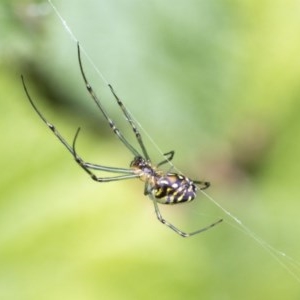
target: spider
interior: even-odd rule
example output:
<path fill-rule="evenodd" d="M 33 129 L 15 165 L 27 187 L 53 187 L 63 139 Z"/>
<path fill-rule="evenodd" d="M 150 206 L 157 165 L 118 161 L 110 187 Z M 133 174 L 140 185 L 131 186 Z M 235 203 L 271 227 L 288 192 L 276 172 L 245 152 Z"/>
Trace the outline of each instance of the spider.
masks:
<path fill-rule="evenodd" d="M 221 219 L 205 227 L 190 233 L 185 232 L 179 229 L 165 219 L 163 217 L 159 209 L 158 204 L 177 204 L 191 201 L 196 197 L 197 185 L 201 185 L 200 190 L 204 190 L 210 186 L 210 182 L 193 180 L 181 174 L 169 172 L 165 173 L 157 168 L 173 160 L 175 151 L 171 151 L 164 154 L 165 159 L 155 166 L 153 165 L 136 124 L 128 111 L 114 90 L 112 85 L 108 84 L 109 89 L 130 126 L 140 147 L 140 151 L 130 144 L 107 113 L 100 100 L 95 93 L 92 87 L 88 81 L 83 68 L 79 43 L 77 43 L 77 49 L 80 71 L 87 90 L 96 105 L 108 123 L 115 135 L 134 156 L 129 168 L 110 167 L 87 162 L 77 153 L 76 144 L 80 130 L 80 126 L 76 132 L 72 144 L 69 144 L 53 124 L 48 121 L 36 106 L 29 93 L 23 75 L 21 75 L 22 83 L 29 102 L 38 115 L 63 145 L 64 145 L 74 158 L 76 162 L 94 181 L 101 182 L 107 182 L 139 178 L 145 183 L 144 188 L 144 195 L 149 196 L 153 202 L 156 215 L 158 220 L 179 235 L 183 237 L 189 237 L 208 230 L 223 221 Z M 97 177 L 93 170 L 117 174 L 116 176 L 104 177 Z"/>

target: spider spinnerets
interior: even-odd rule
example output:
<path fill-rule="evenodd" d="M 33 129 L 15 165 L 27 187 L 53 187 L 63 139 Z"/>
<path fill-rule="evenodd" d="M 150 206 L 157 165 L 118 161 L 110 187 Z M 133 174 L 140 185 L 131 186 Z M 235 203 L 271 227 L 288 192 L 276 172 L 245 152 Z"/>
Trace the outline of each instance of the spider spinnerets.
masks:
<path fill-rule="evenodd" d="M 148 154 L 140 133 L 131 115 L 115 92 L 112 86 L 108 84 L 109 88 L 132 130 L 140 147 L 141 152 L 131 145 L 109 116 L 87 79 L 83 69 L 81 58 L 80 47 L 78 42 L 77 48 L 80 71 L 86 87 L 92 99 L 108 123 L 113 132 L 129 151 L 133 154 L 134 158 L 129 168 L 110 167 L 87 162 L 82 159 L 78 154 L 76 150 L 76 142 L 81 128 L 78 128 L 74 137 L 72 145 L 68 143 L 52 123 L 47 120 L 34 103 L 29 93 L 23 76 L 21 76 L 24 89 L 31 105 L 38 115 L 42 120 L 72 155 L 79 166 L 94 180 L 98 182 L 107 182 L 137 178 L 140 178 L 145 184 L 144 191 L 144 195 L 148 196 L 153 201 L 156 215 L 159 221 L 167 226 L 182 237 L 188 237 L 200 233 L 209 229 L 222 222 L 222 218 L 213 223 L 205 227 L 190 233 L 182 231 L 163 218 L 158 207 L 158 203 L 163 204 L 174 204 L 192 201 L 195 197 L 198 189 L 197 185 L 201 185 L 200 190 L 208 188 L 210 184 L 207 182 L 193 180 L 181 174 L 169 172 L 165 173 L 157 168 L 173 160 L 174 150 L 164 154 L 165 159 L 159 163 L 154 167 Z M 115 176 L 105 177 L 98 177 L 93 171 L 100 171 L 119 174 Z"/>

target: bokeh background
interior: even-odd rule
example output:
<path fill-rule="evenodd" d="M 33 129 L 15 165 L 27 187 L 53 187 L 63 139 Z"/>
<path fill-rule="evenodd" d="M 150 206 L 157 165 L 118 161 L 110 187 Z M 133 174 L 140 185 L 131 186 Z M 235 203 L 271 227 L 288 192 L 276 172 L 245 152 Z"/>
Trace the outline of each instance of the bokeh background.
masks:
<path fill-rule="evenodd" d="M 31 95 L 40 109 L 71 143 L 78 125 L 82 128 L 77 145 L 79 153 L 88 161 L 111 166 L 127 167 L 133 157 L 113 135 L 86 92 L 78 67 L 76 45 L 46 1 L 2 0 L 0 6 L 0 115 L 1 141 L 0 152 L 0 299 L 70 299 L 74 300 L 121 299 L 300 299 L 300 248 L 299 189 L 300 125 L 300 2 L 295 0 L 251 1 L 221 1 L 119 0 L 53 1 L 96 66 L 114 87 L 132 113 L 163 153 L 175 149 L 174 165 L 192 178 L 209 180 L 213 184 L 207 193 L 270 245 L 294 258 L 294 263 L 277 253 L 274 257 L 264 249 L 234 221 L 202 194 L 191 204 L 161 208 L 164 216 L 183 230 L 192 231 L 221 218 L 225 221 L 212 230 L 189 239 L 182 239 L 157 221 L 152 203 L 143 194 L 143 183 L 137 180 L 103 184 L 94 183 L 74 162 L 70 155 L 40 120 L 30 106 L 22 88 L 20 74 L 24 75 Z M 108 111 L 131 141 L 135 142 L 125 120 L 100 76 L 84 55 L 84 65 L 89 79 L 101 97 Z M 150 140 L 144 137 L 154 162 L 162 161 L 161 154 Z"/>

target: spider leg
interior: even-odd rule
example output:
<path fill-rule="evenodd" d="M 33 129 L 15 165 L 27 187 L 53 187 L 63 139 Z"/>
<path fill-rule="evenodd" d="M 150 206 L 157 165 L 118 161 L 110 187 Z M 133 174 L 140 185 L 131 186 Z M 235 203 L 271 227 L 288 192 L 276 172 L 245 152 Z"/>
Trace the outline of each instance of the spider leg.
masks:
<path fill-rule="evenodd" d="M 169 152 L 162 154 L 166 157 L 167 157 L 167 158 L 159 163 L 158 163 L 156 167 L 158 167 L 169 162 L 173 159 L 175 153 L 173 150 Z M 168 157 L 166 156 L 170 156 Z"/>
<path fill-rule="evenodd" d="M 202 185 L 204 186 L 200 187 L 200 190 L 204 190 L 210 187 L 211 184 L 209 183 L 211 182 L 203 181 L 191 180 L 196 184 Z"/>
<path fill-rule="evenodd" d="M 128 169 L 109 167 L 103 166 L 87 163 L 86 164 L 76 152 L 74 147 L 75 143 L 75 138 L 72 146 L 66 141 L 57 129 L 53 124 L 49 122 L 39 110 L 33 101 L 29 93 L 23 76 L 21 76 L 22 81 L 25 92 L 30 103 L 33 108 L 42 120 L 59 140 L 67 149 L 73 156 L 78 164 L 95 180 L 100 182 L 104 182 L 120 180 L 127 179 L 135 178 L 138 177 L 132 173 L 134 172 L 130 169 Z M 104 178 L 100 178 L 94 175 L 88 168 L 107 172 L 128 174 L 119 176 Z M 75 137 L 78 135 L 79 130 L 78 130 Z"/>
<path fill-rule="evenodd" d="M 60 141 L 68 150 L 72 155 L 74 155 L 73 150 L 72 148 L 62 136 L 53 124 L 48 121 L 39 110 L 34 103 L 27 89 L 23 75 L 21 75 L 21 77 L 24 89 L 28 99 L 31 105 L 42 120 L 54 134 Z"/>
<path fill-rule="evenodd" d="M 78 128 L 74 137 L 72 146 L 73 154 L 75 160 L 81 168 L 89 174 L 92 179 L 98 182 L 105 182 L 116 181 L 120 180 L 131 179 L 139 177 L 137 174 L 135 174 L 133 170 L 129 169 L 118 168 L 108 167 L 98 165 L 85 162 L 77 153 L 75 147 L 75 146 L 79 132 L 80 132 L 80 128 Z M 110 177 L 99 177 L 94 174 L 90 169 L 105 171 L 115 173 L 122 173 L 127 175 L 121 175 Z"/>
<path fill-rule="evenodd" d="M 129 112 L 124 105 L 120 99 L 117 95 L 113 88 L 111 84 L 107 84 L 110 89 L 119 106 L 123 112 L 132 129 L 141 148 L 145 158 L 147 159 L 145 160 L 150 160 L 150 158 L 148 154 L 140 133 L 132 117 Z"/>
<path fill-rule="evenodd" d="M 78 57 L 80 69 L 86 88 L 97 106 L 100 110 L 105 118 L 109 124 L 110 127 L 119 139 L 131 152 L 134 156 L 140 156 L 139 152 L 131 145 L 116 126 L 113 120 L 109 117 L 100 100 L 97 96 L 92 87 L 88 81 L 84 72 L 82 63 L 81 59 L 79 42 L 77 45 L 78 53 Z M 131 125 L 132 124 L 130 120 L 132 119 L 128 119 Z M 124 115 L 128 118 L 126 114 Z"/>
<path fill-rule="evenodd" d="M 152 198 L 154 204 L 155 210 L 155 212 L 157 217 L 160 222 L 165 225 L 171 229 L 176 233 L 182 237 L 188 237 L 201 233 L 210 229 L 223 221 L 223 219 L 219 219 L 219 220 L 207 226 L 193 232 L 189 233 L 184 232 L 179 229 L 176 227 L 171 223 L 164 219 L 161 214 L 159 209 L 158 204 L 155 198 L 153 196 Z"/>

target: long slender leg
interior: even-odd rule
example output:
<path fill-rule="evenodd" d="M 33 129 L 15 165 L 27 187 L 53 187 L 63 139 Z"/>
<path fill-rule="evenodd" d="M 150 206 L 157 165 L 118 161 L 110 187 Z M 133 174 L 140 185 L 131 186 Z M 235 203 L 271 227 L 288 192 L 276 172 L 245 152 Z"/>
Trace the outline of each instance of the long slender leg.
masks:
<path fill-rule="evenodd" d="M 167 158 L 159 163 L 158 163 L 156 167 L 158 167 L 169 162 L 173 159 L 175 153 L 173 150 L 169 152 L 162 154 L 166 157 L 167 157 Z M 166 156 L 170 156 L 168 157 Z"/>
<path fill-rule="evenodd" d="M 94 180 L 102 182 L 106 182 L 110 181 L 128 179 L 135 178 L 138 177 L 132 173 L 134 172 L 130 169 L 126 169 L 110 167 L 102 166 L 94 164 L 87 163 L 83 163 L 83 161 L 79 155 L 74 151 L 74 146 L 69 145 L 68 143 L 62 136 L 55 126 L 46 119 L 36 106 L 31 97 L 29 93 L 23 76 L 21 76 L 22 81 L 25 92 L 30 103 L 38 115 L 47 126 L 59 140 L 63 144 L 76 160 L 77 162 L 80 161 L 85 165 L 85 170 Z M 114 177 L 102 178 L 97 177 L 90 172 L 89 172 L 88 168 L 107 172 L 123 174 L 128 174 Z"/>
<path fill-rule="evenodd" d="M 71 147 L 61 135 L 54 125 L 48 121 L 38 109 L 34 103 L 27 89 L 23 75 L 21 75 L 21 77 L 24 89 L 28 99 L 31 105 L 42 120 L 54 134 L 60 141 L 68 150 L 72 155 L 74 155 L 72 147 Z"/>
<path fill-rule="evenodd" d="M 73 155 L 75 160 L 81 168 L 87 172 L 93 180 L 97 181 L 98 182 L 105 182 L 121 180 L 127 179 L 131 179 L 139 177 L 137 174 L 135 174 L 133 170 L 129 169 L 113 168 L 96 165 L 88 163 L 87 163 L 78 155 L 76 151 L 75 146 L 79 132 L 80 132 L 80 128 L 78 128 L 73 140 L 72 148 L 73 150 Z M 122 175 L 110 177 L 99 177 L 94 174 L 90 169 L 94 169 L 111 172 L 122 173 L 126 173 L 126 175 Z"/>
<path fill-rule="evenodd" d="M 116 126 L 114 122 L 108 115 L 106 111 L 102 105 L 99 98 L 97 96 L 92 87 L 89 83 L 84 72 L 82 63 L 81 59 L 79 42 L 77 45 L 78 53 L 78 57 L 80 69 L 86 87 L 88 91 L 95 103 L 98 107 L 107 121 L 108 121 L 110 127 L 123 144 L 129 149 L 134 156 L 140 156 L 139 152 L 129 143 L 120 131 Z"/>
<path fill-rule="evenodd" d="M 132 129 L 141 148 L 145 158 L 148 160 L 150 160 L 150 159 L 145 146 L 143 142 L 142 137 L 134 121 L 129 112 L 124 105 L 119 97 L 118 97 L 111 84 L 108 84 L 109 87 L 117 102 L 119 106 L 123 112 L 127 120 L 130 124 Z"/>
<path fill-rule="evenodd" d="M 210 229 L 216 225 L 222 222 L 223 220 L 221 219 L 207 226 L 193 232 L 189 233 L 184 232 L 179 229 L 169 222 L 163 218 L 160 212 L 156 199 L 153 197 L 152 199 L 154 204 L 155 210 L 156 215 L 159 221 L 163 224 L 167 226 L 179 235 L 183 237 L 188 237 L 201 233 Z"/>

